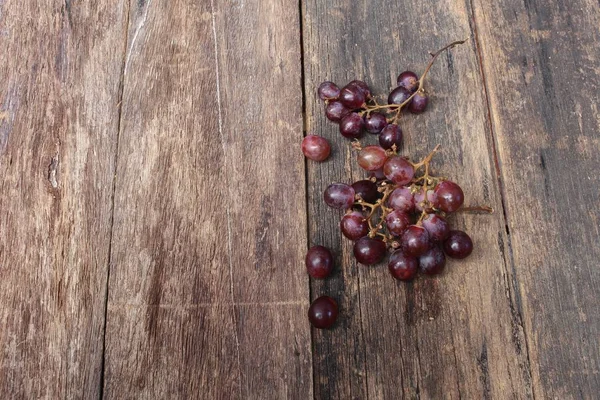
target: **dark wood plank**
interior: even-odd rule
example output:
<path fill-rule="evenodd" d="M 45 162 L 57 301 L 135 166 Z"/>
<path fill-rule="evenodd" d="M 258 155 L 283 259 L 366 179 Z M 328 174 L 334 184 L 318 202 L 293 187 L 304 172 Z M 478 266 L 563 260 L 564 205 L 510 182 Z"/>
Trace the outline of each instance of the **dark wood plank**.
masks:
<path fill-rule="evenodd" d="M 297 3 L 268 1 L 247 3 L 220 1 L 150 0 L 131 4 L 116 189 L 114 239 L 111 263 L 108 313 L 105 394 L 107 398 L 308 398 L 311 394 L 310 332 L 306 319 L 309 286 L 301 263 L 306 247 L 306 220 L 303 158 L 296 145 L 302 138 L 299 19 Z M 294 190 L 283 189 L 288 183 Z"/>
<path fill-rule="evenodd" d="M 20 399 L 98 398 L 100 391 L 105 297 L 110 236 L 111 205 L 118 118 L 119 88 L 125 41 L 126 15 L 122 1 L 79 2 L 46 0 L 0 1 L 0 175 L 0 392 L 3 398 Z"/>
<path fill-rule="evenodd" d="M 600 178 L 596 172 L 600 159 L 598 94 L 600 90 L 600 47 L 600 6 L 594 1 L 554 2 L 531 0 L 523 2 L 508 0 L 500 4 L 490 1 L 474 1 L 475 18 L 489 97 L 489 102 L 503 187 L 510 240 L 506 246 L 520 295 L 518 306 L 522 310 L 532 370 L 534 392 L 537 398 L 586 399 L 597 398 L 600 390 L 600 312 L 598 305 L 600 280 L 598 239 L 600 231 L 600 199 L 598 193 Z"/>
<path fill-rule="evenodd" d="M 489 216 L 459 215 L 453 217 L 452 224 L 472 234 L 477 248 L 470 258 L 461 262 L 449 261 L 446 273 L 435 279 L 419 279 L 412 284 L 395 283 L 384 265 L 369 267 L 356 264 L 351 255 L 351 246 L 337 231 L 341 213 L 324 206 L 321 193 L 329 183 L 336 181 L 351 182 L 366 175 L 358 169 L 348 142 L 340 136 L 336 126 L 325 119 L 322 105 L 317 100 L 315 89 L 322 80 L 331 79 L 341 84 L 362 77 L 379 93 L 388 94 L 398 73 L 406 69 L 422 71 L 428 60 L 428 53 L 448 43 L 471 35 L 469 2 L 402 3 L 379 0 L 370 2 L 304 1 L 304 25 L 307 131 L 323 135 L 332 141 L 334 155 L 327 163 L 308 163 L 309 243 L 330 246 L 338 255 L 338 275 L 326 281 L 312 283 L 313 297 L 328 293 L 338 298 L 343 311 L 338 327 L 330 332 L 314 332 L 315 397 L 320 398 L 526 398 L 532 395 L 530 374 L 521 322 L 515 304 L 515 296 L 504 257 L 506 232 L 493 158 L 493 143 L 488 127 L 483 83 L 473 40 L 443 56 L 434 67 L 426 86 L 432 97 L 429 110 L 421 116 L 409 116 L 401 123 L 406 135 L 404 153 L 416 158 L 424 157 L 438 142 L 444 147 L 434 163 L 436 170 L 460 183 L 465 190 L 469 204 L 490 204 L 499 211 Z M 365 142 L 375 142 L 375 137 L 367 137 Z"/>

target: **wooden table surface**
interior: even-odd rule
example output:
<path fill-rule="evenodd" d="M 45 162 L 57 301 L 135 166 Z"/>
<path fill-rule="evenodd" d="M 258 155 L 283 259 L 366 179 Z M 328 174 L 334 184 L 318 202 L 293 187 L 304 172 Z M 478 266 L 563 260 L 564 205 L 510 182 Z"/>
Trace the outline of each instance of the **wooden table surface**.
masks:
<path fill-rule="evenodd" d="M 0 397 L 4 399 L 308 399 L 522 399 L 598 399 L 600 395 L 600 196 L 600 4 L 594 0 L 345 1 L 341 0 L 0 0 Z M 444 146 L 433 167 L 462 184 L 469 204 L 490 204 L 497 211 L 491 215 L 458 215 L 451 223 L 471 233 L 477 249 L 464 262 L 450 262 L 444 275 L 407 284 L 393 281 L 384 265 L 368 268 L 353 261 L 350 244 L 337 229 L 341 212 L 324 206 L 321 193 L 331 181 L 351 182 L 362 176 L 347 142 L 324 116 L 314 89 L 327 78 L 342 84 L 356 78 L 366 80 L 377 93 L 387 93 L 402 70 L 422 71 L 431 52 L 452 41 L 469 37 L 469 41 L 440 58 L 426 84 L 433 99 L 426 114 L 404 118 L 405 154 L 421 158 L 438 143 Z M 336 273 L 326 281 L 309 281 L 304 268 L 305 249 L 314 243 L 330 247 L 336 254 Z M 310 300 L 326 293 L 339 300 L 340 320 L 333 330 L 312 330 L 305 316 Z M 305 133 L 320 133 L 332 142 L 333 156 L 325 163 L 306 162 L 299 147 Z"/>

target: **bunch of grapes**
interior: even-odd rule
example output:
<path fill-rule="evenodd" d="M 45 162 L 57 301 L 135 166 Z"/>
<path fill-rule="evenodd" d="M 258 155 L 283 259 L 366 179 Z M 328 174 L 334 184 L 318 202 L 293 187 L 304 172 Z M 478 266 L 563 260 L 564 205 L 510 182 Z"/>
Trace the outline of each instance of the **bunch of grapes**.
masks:
<path fill-rule="evenodd" d="M 352 146 L 357 152 L 357 162 L 371 177 L 351 184 L 333 183 L 324 191 L 324 201 L 329 207 L 347 210 L 340 223 L 340 229 L 344 236 L 354 242 L 353 253 L 359 264 L 370 265 L 380 263 L 389 252 L 388 269 L 393 277 L 402 281 L 412 280 L 420 272 L 426 275 L 440 274 L 445 268 L 446 256 L 457 259 L 467 258 L 473 250 L 472 240 L 465 232 L 451 229 L 446 217 L 450 214 L 464 209 L 464 192 L 459 185 L 445 178 L 431 175 L 430 163 L 439 146 L 422 160 L 414 162 L 398 153 L 402 145 L 402 130 L 398 124 L 403 110 L 418 114 L 425 111 L 429 99 L 423 88 L 424 80 L 436 57 L 461 41 L 452 43 L 435 53 L 421 77 L 410 71 L 401 72 L 397 80 L 397 87 L 390 92 L 386 104 L 379 104 L 364 81 L 355 80 L 340 88 L 332 82 L 323 82 L 318 89 L 318 96 L 326 103 L 325 114 L 328 119 L 339 124 L 339 130 L 343 136 L 354 140 Z M 313 246 L 306 255 L 307 273 L 314 278 L 324 279 L 332 272 L 334 265 L 332 251 L 322 246 Z M 334 299 L 323 295 L 313 302 L 309 310 L 309 319 L 316 328 L 329 328 L 338 316 L 338 306 Z M 330 153 L 329 143 L 322 137 L 310 135 L 303 140 L 302 149 L 307 158 L 318 161 L 326 160 Z M 358 140 L 365 131 L 378 135 L 378 145 L 362 146 Z M 487 207 L 471 207 L 475 210 L 492 211 Z"/>

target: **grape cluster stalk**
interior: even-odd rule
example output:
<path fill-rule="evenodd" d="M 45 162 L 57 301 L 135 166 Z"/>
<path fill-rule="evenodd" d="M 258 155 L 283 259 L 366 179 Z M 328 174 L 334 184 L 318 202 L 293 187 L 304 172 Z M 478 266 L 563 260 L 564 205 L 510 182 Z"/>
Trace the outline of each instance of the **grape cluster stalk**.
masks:
<path fill-rule="evenodd" d="M 424 88 L 425 79 L 438 56 L 466 40 L 450 43 L 431 55 L 431 59 L 420 77 L 412 71 L 404 71 L 398 76 L 397 85 L 388 95 L 387 104 L 379 104 L 368 85 L 356 79 L 340 89 L 334 82 L 326 81 L 318 87 L 318 97 L 325 102 L 325 114 L 328 119 L 338 124 L 341 135 L 352 140 L 351 146 L 357 152 L 357 164 L 370 175 L 352 184 L 333 183 L 326 188 L 323 195 L 324 202 L 330 207 L 346 211 L 340 222 L 340 230 L 345 237 L 354 242 L 353 253 L 357 261 L 364 265 L 378 265 L 389 253 L 388 268 L 391 275 L 399 281 L 413 280 L 419 272 L 424 275 L 436 275 L 442 273 L 446 264 L 446 257 L 461 259 L 468 257 L 473 249 L 473 242 L 466 232 L 451 229 L 447 216 L 457 212 L 494 212 L 487 206 L 464 207 L 464 192 L 458 184 L 445 177 L 432 175 L 430 163 L 441 146 L 436 147 L 420 161 L 414 162 L 399 153 L 403 143 L 403 132 L 399 124 L 403 111 L 421 115 L 429 105 L 429 98 Z M 322 246 L 313 246 L 306 255 L 306 269 L 311 278 L 324 279 L 334 270 L 334 258 L 330 250 Z M 329 296 L 321 296 L 313 302 L 308 313 L 309 320 L 315 328 L 328 328 L 334 325 L 338 312 L 337 302 Z M 325 161 L 330 154 L 330 146 L 326 139 L 316 135 L 309 135 L 304 138 L 302 150 L 306 157 L 315 161 Z M 359 140 L 365 132 L 378 136 L 378 145 L 363 146 Z"/>

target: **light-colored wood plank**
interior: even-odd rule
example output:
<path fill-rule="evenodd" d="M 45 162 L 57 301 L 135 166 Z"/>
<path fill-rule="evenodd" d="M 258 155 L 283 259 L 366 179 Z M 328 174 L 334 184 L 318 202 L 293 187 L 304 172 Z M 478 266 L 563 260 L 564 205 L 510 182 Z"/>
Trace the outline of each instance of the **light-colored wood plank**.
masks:
<path fill-rule="evenodd" d="M 547 2 L 534 0 L 493 2 L 474 0 L 475 18 L 489 97 L 489 102 L 503 187 L 510 241 L 506 245 L 508 258 L 519 295 L 518 307 L 523 315 L 533 379 L 534 394 L 537 398 L 596 399 L 600 390 L 600 311 L 598 307 L 600 279 L 598 238 L 600 234 L 600 209 L 598 165 L 600 161 L 600 114 L 599 109 L 600 63 L 600 8 L 597 1 Z"/>
<path fill-rule="evenodd" d="M 105 392 L 106 398 L 308 398 L 311 392 L 310 335 L 305 313 L 308 306 L 308 283 L 301 263 L 306 246 L 306 222 L 303 157 L 293 145 L 302 139 L 299 20 L 297 3 L 271 1 L 255 3 L 179 0 L 149 0 L 131 4 L 116 189 L 114 234 L 109 291 Z"/>
<path fill-rule="evenodd" d="M 79 2 L 44 0 L 9 0 L 0 2 L 0 168 L 0 342 L 0 392 L 3 398 L 28 399 L 96 398 L 100 395 L 105 299 L 110 236 L 111 207 L 121 74 L 126 31 L 126 4 L 122 1 Z"/>
<path fill-rule="evenodd" d="M 408 116 L 400 123 L 406 135 L 403 153 L 415 159 L 421 158 L 438 144 L 443 146 L 433 165 L 440 175 L 452 178 L 464 187 L 468 204 L 490 204 L 498 211 L 491 216 L 457 215 L 451 219 L 452 225 L 465 230 L 472 235 L 476 248 L 470 258 L 461 262 L 449 260 L 444 274 L 436 278 L 421 278 L 412 284 L 395 283 L 384 264 L 374 267 L 358 266 L 351 255 L 352 245 L 341 236 L 337 228 L 341 214 L 322 203 L 322 191 L 333 181 L 352 182 L 366 175 L 357 165 L 348 143 L 338 132 L 338 127 L 326 119 L 314 91 L 320 82 L 330 79 L 342 85 L 354 79 L 365 79 L 379 95 L 389 93 L 399 73 L 406 69 L 422 72 L 428 60 L 428 52 L 471 35 L 469 2 L 399 3 L 388 1 L 350 2 L 336 1 L 332 2 L 306 1 L 304 8 L 304 28 L 307 119 L 307 131 L 325 136 L 333 143 L 334 155 L 327 163 L 308 163 L 309 219 L 310 243 L 331 246 L 339 256 L 338 274 L 327 282 L 313 282 L 313 296 L 328 294 L 340 299 L 342 318 L 338 327 L 330 332 L 314 332 L 315 394 L 317 398 L 504 398 L 525 398 L 531 396 L 529 369 L 523 334 L 503 254 L 506 235 L 500 197 L 493 161 L 492 140 L 488 129 L 484 90 L 474 42 L 470 42 L 441 57 L 431 71 L 426 86 L 432 98 L 428 112 L 418 116 Z M 376 142 L 376 137 L 365 133 L 364 143 Z"/>

